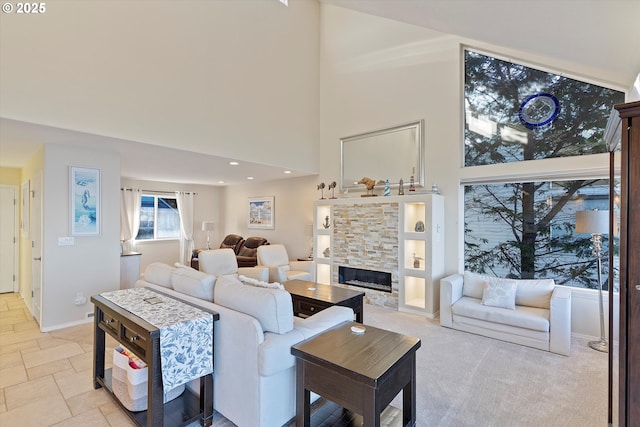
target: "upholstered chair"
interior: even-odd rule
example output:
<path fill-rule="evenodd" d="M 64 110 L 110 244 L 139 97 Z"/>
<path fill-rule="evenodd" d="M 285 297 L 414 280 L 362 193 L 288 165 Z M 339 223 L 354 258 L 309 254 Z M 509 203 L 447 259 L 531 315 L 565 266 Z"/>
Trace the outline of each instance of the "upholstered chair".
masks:
<path fill-rule="evenodd" d="M 199 269 L 205 273 L 210 274 L 216 277 L 231 275 L 241 275 L 266 282 L 269 280 L 269 269 L 265 267 L 247 267 L 239 268 L 237 262 L 235 252 L 229 248 L 223 248 L 225 249 L 206 250 L 199 252 Z"/>
<path fill-rule="evenodd" d="M 220 245 L 220 249 L 229 248 L 233 250 L 233 252 L 237 254 L 239 249 L 244 242 L 244 237 L 234 234 L 230 234 L 225 237 Z"/>
<path fill-rule="evenodd" d="M 239 267 L 253 267 L 257 265 L 257 248 L 262 245 L 269 244 L 266 238 L 260 237 L 248 237 L 244 242 L 237 253 L 237 261 Z"/>
<path fill-rule="evenodd" d="M 284 245 L 278 244 L 262 245 L 257 248 L 257 254 L 258 266 L 264 266 L 269 268 L 269 281 L 282 283 L 291 280 L 295 279 L 311 281 L 315 281 L 315 263 L 312 261 L 290 261 L 288 254 Z"/>

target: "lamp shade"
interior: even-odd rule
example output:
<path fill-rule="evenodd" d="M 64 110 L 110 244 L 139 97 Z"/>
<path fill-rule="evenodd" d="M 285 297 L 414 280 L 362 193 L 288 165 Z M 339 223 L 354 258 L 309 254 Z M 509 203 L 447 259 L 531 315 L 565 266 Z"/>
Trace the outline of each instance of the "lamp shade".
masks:
<path fill-rule="evenodd" d="M 214 229 L 214 222 L 210 221 L 203 221 L 202 224 L 202 231 L 213 231 Z"/>
<path fill-rule="evenodd" d="M 608 234 L 609 230 L 609 210 L 591 210 L 589 211 L 580 211 L 576 212 L 576 233 L 599 234 Z"/>

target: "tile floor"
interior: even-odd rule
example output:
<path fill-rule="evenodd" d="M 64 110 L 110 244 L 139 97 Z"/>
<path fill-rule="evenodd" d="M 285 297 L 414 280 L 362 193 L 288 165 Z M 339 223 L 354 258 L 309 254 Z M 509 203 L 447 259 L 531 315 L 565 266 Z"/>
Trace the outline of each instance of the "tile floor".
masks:
<path fill-rule="evenodd" d="M 92 360 L 93 340 L 92 323 L 42 334 L 18 294 L 0 294 L 0 426 L 43 427 L 47 426 L 66 427 L 78 426 L 107 427 L 128 427 L 134 425 L 114 403 L 109 395 L 101 389 L 94 390 L 92 379 Z M 109 352 L 114 348 L 115 341 L 108 339 L 107 345 Z"/>

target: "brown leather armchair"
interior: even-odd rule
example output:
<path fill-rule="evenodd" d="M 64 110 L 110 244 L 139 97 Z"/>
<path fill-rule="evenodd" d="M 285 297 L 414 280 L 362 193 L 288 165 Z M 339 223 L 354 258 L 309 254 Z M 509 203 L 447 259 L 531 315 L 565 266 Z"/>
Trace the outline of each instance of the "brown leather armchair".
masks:
<path fill-rule="evenodd" d="M 243 243 L 240 248 L 237 252 L 237 262 L 239 267 L 253 267 L 257 265 L 257 248 L 260 246 L 269 244 L 266 238 L 259 237 L 249 237 Z"/>
<path fill-rule="evenodd" d="M 233 250 L 237 254 L 245 240 L 243 237 L 235 234 L 230 234 L 225 237 L 220 245 L 220 249 L 229 248 Z"/>

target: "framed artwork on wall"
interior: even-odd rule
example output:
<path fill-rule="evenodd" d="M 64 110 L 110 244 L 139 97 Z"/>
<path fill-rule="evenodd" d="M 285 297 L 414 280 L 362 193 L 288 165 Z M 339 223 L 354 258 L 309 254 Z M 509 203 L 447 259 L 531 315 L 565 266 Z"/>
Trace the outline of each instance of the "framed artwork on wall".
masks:
<path fill-rule="evenodd" d="M 272 195 L 267 197 L 257 197 L 249 198 L 248 210 L 248 229 L 274 229 L 274 219 L 275 215 L 274 206 L 274 198 Z"/>
<path fill-rule="evenodd" d="M 100 169 L 76 167 L 70 166 L 70 207 L 71 235 L 76 236 L 94 236 L 100 234 L 100 193 L 101 189 L 100 184 Z"/>
<path fill-rule="evenodd" d="M 21 230 L 23 238 L 29 239 L 30 235 L 30 181 L 28 180 L 22 184 L 21 195 Z"/>

